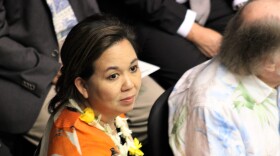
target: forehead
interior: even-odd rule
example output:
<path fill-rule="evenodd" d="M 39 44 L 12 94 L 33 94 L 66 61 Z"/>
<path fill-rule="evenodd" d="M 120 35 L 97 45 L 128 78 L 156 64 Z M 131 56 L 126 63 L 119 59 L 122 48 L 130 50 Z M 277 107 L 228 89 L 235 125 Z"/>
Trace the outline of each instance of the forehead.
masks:
<path fill-rule="evenodd" d="M 95 63 L 96 70 L 98 70 L 98 68 L 106 68 L 109 66 L 119 66 L 130 65 L 133 60 L 138 57 L 137 56 L 136 53 L 133 47 L 129 41 L 125 39 L 122 40 L 117 42 L 103 52 L 101 56 L 99 57 Z"/>

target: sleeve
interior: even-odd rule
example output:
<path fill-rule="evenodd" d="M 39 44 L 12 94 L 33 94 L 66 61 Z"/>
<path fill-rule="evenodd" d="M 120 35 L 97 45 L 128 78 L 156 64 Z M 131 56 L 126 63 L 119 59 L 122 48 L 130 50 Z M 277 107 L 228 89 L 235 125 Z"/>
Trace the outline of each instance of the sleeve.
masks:
<path fill-rule="evenodd" d="M 236 10 L 237 10 L 245 5 L 246 2 L 247 4 L 248 0 L 233 0 L 232 5 L 233 9 Z"/>
<path fill-rule="evenodd" d="M 6 19 L 6 12 L 4 4 L 4 0 L 0 0 L 0 61 L 0 77 L 8 80 L 22 87 L 31 92 L 37 96 L 40 97 L 48 87 L 59 69 L 60 65 L 56 60 L 48 56 L 43 55 L 37 51 L 35 47 L 28 47 L 28 45 L 24 45 L 18 42 L 18 40 L 14 36 L 10 34 L 12 29 L 10 29 L 9 25 Z"/>
<path fill-rule="evenodd" d="M 48 149 L 48 156 L 54 155 L 73 156 L 107 156 L 112 155 L 112 150 L 118 148 L 114 144 L 113 140 L 103 131 L 93 126 L 89 126 L 88 124 L 84 122 L 79 119 L 80 113 L 69 111 L 66 108 L 54 115 L 55 120 L 50 131 Z"/>
<path fill-rule="evenodd" d="M 244 144 L 240 132 L 233 119 L 225 113 L 227 111 L 218 111 L 210 108 L 204 107 L 195 107 L 189 116 L 187 127 L 186 136 L 186 156 L 195 155 L 207 156 L 212 155 L 223 155 L 232 156 L 241 155 L 246 155 Z"/>
<path fill-rule="evenodd" d="M 185 19 L 188 8 L 185 5 L 177 3 L 175 0 L 123 0 L 126 5 L 126 6 L 135 11 L 143 13 L 144 17 L 145 20 L 165 31 L 169 33 L 176 34 L 179 28 Z"/>
<path fill-rule="evenodd" d="M 183 37 L 186 37 L 190 31 L 194 22 L 195 22 L 196 14 L 197 13 L 191 10 L 188 10 L 186 14 L 185 18 L 183 22 L 180 26 L 178 30 L 177 29 L 177 33 Z"/>
<path fill-rule="evenodd" d="M 48 155 L 59 155 L 76 156 L 81 155 L 81 151 L 78 140 L 77 139 L 77 134 L 72 132 L 72 130 L 68 128 L 64 128 L 64 129 L 53 126 L 51 130 L 51 133 L 49 137 L 48 152 L 47 156 Z"/>

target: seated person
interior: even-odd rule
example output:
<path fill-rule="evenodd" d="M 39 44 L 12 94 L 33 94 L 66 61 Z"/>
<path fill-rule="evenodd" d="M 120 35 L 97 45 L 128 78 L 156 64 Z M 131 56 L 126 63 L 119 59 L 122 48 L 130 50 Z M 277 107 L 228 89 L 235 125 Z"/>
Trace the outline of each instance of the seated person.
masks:
<path fill-rule="evenodd" d="M 223 35 L 226 25 L 238 9 L 246 0 L 117 0 L 98 0 L 101 11 L 117 15 L 127 22 L 134 26 L 137 34 L 137 41 L 139 44 L 141 49 L 138 55 L 141 60 L 154 64 L 160 67 L 161 69 L 151 75 L 163 88 L 167 89 L 175 84 L 185 71 L 205 61 L 214 56 L 218 53 Z M 201 5 L 202 1 L 211 3 L 207 5 Z M 201 18 L 203 13 L 205 18 Z M 198 3 L 199 7 L 194 5 Z"/>
<path fill-rule="evenodd" d="M 40 154 L 74 156 L 81 155 L 85 156 L 128 155 L 142 156 L 143 152 L 140 150 L 141 144 L 136 137 L 133 139 L 124 114 L 132 110 L 141 85 L 141 73 L 138 66 L 138 59 L 135 51 L 134 36 L 133 32 L 127 27 L 114 18 L 97 14 L 86 19 L 79 23 L 71 30 L 62 47 L 61 56 L 63 66 L 56 86 L 57 94 L 51 101 L 49 107 L 52 113 L 47 129 L 42 140 Z"/>
<path fill-rule="evenodd" d="M 279 111 L 280 59 L 280 17 L 279 12 L 280 2 L 275 0 L 266 1 L 254 0 L 249 3 L 235 15 L 227 27 L 220 53 L 214 58 L 187 71 L 177 83 L 169 98 L 169 106 L 170 110 L 169 123 L 169 128 L 170 144 L 176 156 L 179 155 L 206 156 L 210 155 L 215 156 L 239 156 L 258 155 L 262 156 L 267 155 L 280 156 Z"/>

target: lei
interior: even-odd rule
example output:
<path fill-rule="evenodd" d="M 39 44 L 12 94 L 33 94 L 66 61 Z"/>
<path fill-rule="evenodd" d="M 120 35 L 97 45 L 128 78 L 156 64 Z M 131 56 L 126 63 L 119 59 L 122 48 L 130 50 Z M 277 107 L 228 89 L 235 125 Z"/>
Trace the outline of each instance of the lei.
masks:
<path fill-rule="evenodd" d="M 119 150 L 119 155 L 122 156 L 127 156 L 127 154 L 134 156 L 143 156 L 144 154 L 140 149 L 142 146 L 138 139 L 136 138 L 132 139 L 131 135 L 132 131 L 128 128 L 127 121 L 126 123 L 127 118 L 123 118 L 118 116 L 115 119 L 115 121 L 116 127 L 120 129 L 120 133 L 114 134 L 112 129 L 111 128 L 108 124 L 101 125 L 100 123 L 101 119 L 101 115 L 99 115 L 96 119 L 94 112 L 92 108 L 88 107 L 83 110 L 81 110 L 81 109 L 78 105 L 73 99 L 69 99 L 70 105 L 67 105 L 78 110 L 81 114 L 79 118 L 81 120 L 88 124 L 88 125 L 93 126 L 105 132 L 113 141 L 118 148 Z M 121 144 L 121 137 L 125 139 L 125 143 Z"/>

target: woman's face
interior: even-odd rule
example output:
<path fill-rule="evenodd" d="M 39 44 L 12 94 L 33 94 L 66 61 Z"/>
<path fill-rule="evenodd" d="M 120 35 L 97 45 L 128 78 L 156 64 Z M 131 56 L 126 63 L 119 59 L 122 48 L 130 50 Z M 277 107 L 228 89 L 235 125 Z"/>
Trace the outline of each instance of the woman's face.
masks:
<path fill-rule="evenodd" d="M 84 81 L 84 91 L 80 91 L 87 100 L 90 106 L 92 107 L 96 114 L 102 114 L 102 118 L 104 117 L 109 119 L 113 118 L 122 113 L 126 113 L 132 109 L 140 87 L 141 83 L 141 75 L 140 71 L 138 67 L 138 60 L 134 49 L 128 40 L 124 39 L 114 44 L 103 53 L 100 57 L 95 63 L 95 71 L 88 81 Z"/>

